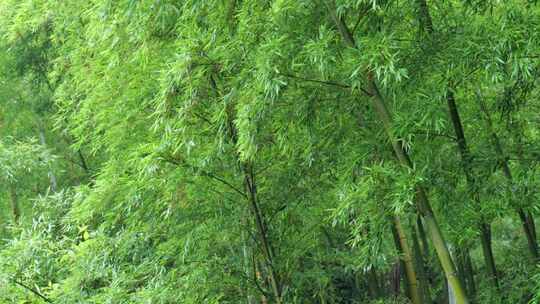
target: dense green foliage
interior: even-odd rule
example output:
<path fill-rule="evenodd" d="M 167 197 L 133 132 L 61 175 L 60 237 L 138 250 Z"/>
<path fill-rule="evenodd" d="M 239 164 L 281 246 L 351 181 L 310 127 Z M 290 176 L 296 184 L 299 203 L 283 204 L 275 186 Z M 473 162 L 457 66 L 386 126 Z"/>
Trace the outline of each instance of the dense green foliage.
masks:
<path fill-rule="evenodd" d="M 293 303 L 521 303 L 540 302 L 540 270 L 535 220 L 540 212 L 540 6 L 532 0 L 485 1 L 299 0 L 204 0 L 0 0 L 0 303 L 243 303 L 248 304 Z"/>

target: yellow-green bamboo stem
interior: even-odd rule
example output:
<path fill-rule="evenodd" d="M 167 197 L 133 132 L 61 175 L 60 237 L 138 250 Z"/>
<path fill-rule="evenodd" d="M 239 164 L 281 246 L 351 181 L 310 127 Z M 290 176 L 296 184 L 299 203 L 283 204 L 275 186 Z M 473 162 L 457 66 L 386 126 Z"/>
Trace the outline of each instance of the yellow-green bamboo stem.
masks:
<path fill-rule="evenodd" d="M 409 283 L 408 287 L 411 298 L 411 302 L 414 304 L 419 304 L 423 303 L 420 294 L 418 286 L 418 282 L 416 273 L 413 262 L 412 256 L 412 252 L 408 244 L 407 237 L 400 220 L 398 216 L 393 216 L 393 223 L 398 236 L 401 249 L 401 258 L 404 264 L 406 273 Z"/>

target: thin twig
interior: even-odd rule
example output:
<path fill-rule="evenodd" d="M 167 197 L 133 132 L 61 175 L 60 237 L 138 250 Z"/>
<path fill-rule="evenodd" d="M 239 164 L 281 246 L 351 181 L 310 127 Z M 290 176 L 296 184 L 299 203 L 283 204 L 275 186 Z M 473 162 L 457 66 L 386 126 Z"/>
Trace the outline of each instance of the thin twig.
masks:
<path fill-rule="evenodd" d="M 344 84 L 339 83 L 331 81 L 327 81 L 314 79 L 310 79 L 295 75 L 289 74 L 281 74 L 284 76 L 295 79 L 303 80 L 303 81 L 316 83 L 328 85 L 335 86 L 347 89 L 349 89 L 352 87 L 351 86 Z"/>
<path fill-rule="evenodd" d="M 352 86 L 336 82 L 331 81 L 327 81 L 315 79 L 310 79 L 295 75 L 289 74 L 282 74 L 283 76 L 308 82 L 310 82 L 322 84 L 332 86 L 334 86 L 346 89 L 350 89 L 354 88 Z M 368 96 L 372 96 L 371 95 L 366 89 L 359 87 L 359 88 L 362 92 Z"/>
<path fill-rule="evenodd" d="M 17 285 L 31 292 L 35 295 L 39 297 L 45 301 L 49 303 L 53 303 L 54 302 L 50 299 L 46 297 L 37 290 L 24 284 L 25 283 L 20 282 L 13 278 L 10 278 L 11 281 Z"/>
<path fill-rule="evenodd" d="M 426 131 L 414 131 L 413 134 L 422 135 L 427 136 L 425 137 L 435 136 L 440 137 L 444 137 L 454 140 L 452 141 L 457 141 L 457 138 L 451 135 L 441 133 L 437 133 Z"/>
<path fill-rule="evenodd" d="M 352 33 L 355 33 L 361 21 L 369 11 L 370 7 L 368 6 L 366 6 L 360 13 L 357 21 L 352 30 Z"/>
<path fill-rule="evenodd" d="M 193 170 L 200 172 L 202 176 L 205 176 L 220 182 L 236 192 L 245 198 L 247 198 L 247 195 L 242 191 L 227 181 L 220 177 L 210 172 L 206 171 L 203 170 L 195 166 L 191 166 L 187 164 L 184 162 L 174 159 L 165 157 L 161 157 L 160 159 L 166 162 L 179 166 L 188 167 Z"/>

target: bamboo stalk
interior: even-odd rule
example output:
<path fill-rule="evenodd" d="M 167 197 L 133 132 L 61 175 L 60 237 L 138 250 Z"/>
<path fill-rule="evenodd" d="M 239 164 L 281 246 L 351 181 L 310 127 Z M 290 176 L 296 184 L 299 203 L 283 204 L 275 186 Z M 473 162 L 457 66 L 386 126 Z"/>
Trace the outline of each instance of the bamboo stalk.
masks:
<path fill-rule="evenodd" d="M 401 258 L 404 264 L 407 278 L 408 278 L 408 286 L 412 304 L 419 304 L 423 303 L 420 293 L 418 285 L 418 281 L 414 265 L 412 256 L 412 252 L 408 244 L 407 237 L 404 229 L 398 216 L 393 216 L 393 222 L 401 249 Z"/>
<path fill-rule="evenodd" d="M 453 90 L 447 90 L 447 104 L 457 141 L 456 140 L 461 159 L 461 165 L 464 172 L 468 188 L 469 194 L 476 206 L 480 207 L 481 205 L 480 197 L 474 176 L 472 166 L 473 158 L 467 145 L 462 123 L 458 108 L 455 99 Z M 494 258 L 491 240 L 491 229 L 489 223 L 480 215 L 479 227 L 480 233 L 480 239 L 482 247 L 483 257 L 490 277 L 495 287 L 499 289 L 499 281 Z"/>
<path fill-rule="evenodd" d="M 509 187 L 512 187 L 513 183 L 513 177 L 508 162 L 508 158 L 505 153 L 499 138 L 494 129 L 490 113 L 481 96 L 480 92 L 478 90 L 476 99 L 484 116 L 487 128 L 490 134 L 493 148 L 497 154 L 499 163 L 502 169 L 504 175 L 508 182 Z M 523 230 L 527 240 L 529 251 L 534 260 L 538 262 L 539 258 L 538 248 L 535 231 L 533 222 L 522 207 L 517 206 L 516 210 L 522 224 Z M 512 193 L 507 193 L 510 201 L 510 205 L 513 205 L 512 200 Z"/>
<path fill-rule="evenodd" d="M 468 304 L 469 302 L 461 281 L 456 274 L 455 266 L 445 242 L 442 233 L 433 213 L 428 199 L 422 186 L 418 185 L 417 190 L 418 195 L 417 208 L 426 225 L 427 231 L 434 246 L 448 281 L 455 293 L 457 304 Z M 407 154 L 399 142 L 395 137 L 392 130 L 392 118 L 385 101 L 379 91 L 372 72 L 367 70 L 367 82 L 368 86 L 367 91 L 371 97 L 371 103 L 375 110 L 391 143 L 397 158 L 402 165 L 412 170 L 413 166 Z M 335 5 L 331 0 L 328 7 L 330 14 L 347 46 L 351 48 L 357 48 L 354 38 L 348 29 L 343 19 L 337 16 L 335 10 Z"/>

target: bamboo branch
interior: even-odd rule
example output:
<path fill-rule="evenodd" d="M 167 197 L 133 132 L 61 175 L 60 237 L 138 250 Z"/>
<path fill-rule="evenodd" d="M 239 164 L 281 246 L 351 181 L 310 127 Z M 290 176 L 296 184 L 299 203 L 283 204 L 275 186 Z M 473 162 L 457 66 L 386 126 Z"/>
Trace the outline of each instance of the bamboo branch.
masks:
<path fill-rule="evenodd" d="M 308 82 L 310 82 L 322 84 L 333 86 L 336 86 L 342 88 L 349 89 L 352 87 L 349 85 L 347 85 L 335 82 L 329 81 L 320 80 L 314 79 L 310 79 L 295 75 L 287 73 L 280 74 L 286 77 L 300 80 Z"/>
<path fill-rule="evenodd" d="M 52 303 L 54 302 L 50 299 L 46 297 L 37 290 L 13 278 L 8 279 L 17 285 L 29 291 L 35 295 L 39 297 L 48 303 Z"/>
<path fill-rule="evenodd" d="M 245 198 L 247 198 L 247 195 L 242 191 L 224 179 L 210 172 L 201 169 L 195 166 L 190 165 L 186 163 L 176 159 L 164 157 L 159 158 L 164 161 L 175 165 L 180 166 L 186 167 L 195 171 L 198 171 L 203 176 L 205 176 L 220 182 L 228 187 Z"/>

